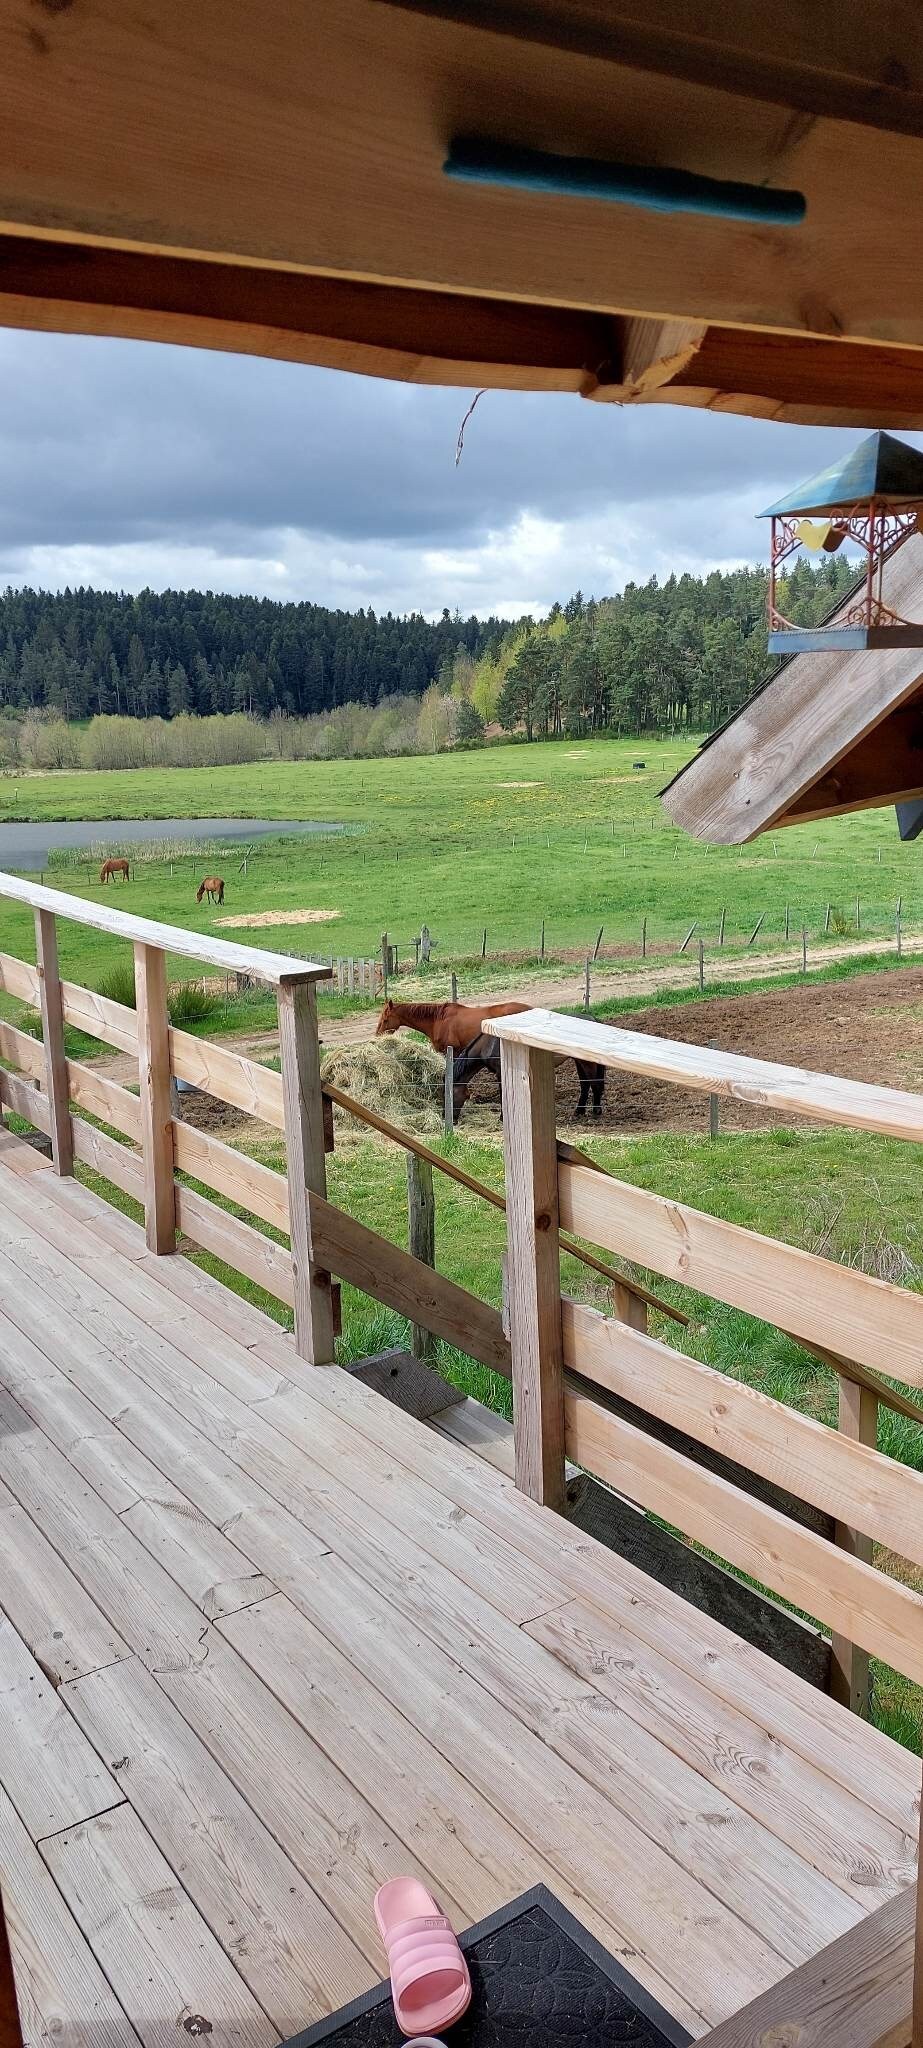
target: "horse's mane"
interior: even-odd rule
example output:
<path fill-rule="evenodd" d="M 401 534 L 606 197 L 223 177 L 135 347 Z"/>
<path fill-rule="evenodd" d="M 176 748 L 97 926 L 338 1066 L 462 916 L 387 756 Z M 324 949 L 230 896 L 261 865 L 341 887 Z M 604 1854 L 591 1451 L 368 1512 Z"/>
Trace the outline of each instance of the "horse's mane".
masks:
<path fill-rule="evenodd" d="M 399 1013 L 402 1022 L 412 1027 L 421 1022 L 430 1023 L 443 1016 L 453 1006 L 447 1003 L 427 1002 L 397 1002 L 389 1001 L 389 1007 L 395 1013 Z"/>

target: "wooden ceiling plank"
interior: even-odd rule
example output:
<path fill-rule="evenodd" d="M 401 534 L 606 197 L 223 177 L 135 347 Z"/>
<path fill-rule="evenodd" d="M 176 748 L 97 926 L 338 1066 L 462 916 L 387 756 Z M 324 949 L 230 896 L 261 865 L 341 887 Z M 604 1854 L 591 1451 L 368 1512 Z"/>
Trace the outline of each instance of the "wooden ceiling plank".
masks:
<path fill-rule="evenodd" d="M 772 10 L 733 0 L 716 9 L 710 0 L 387 0 L 392 4 L 493 30 L 498 34 L 572 50 L 609 61 L 745 92 L 804 111 L 916 134 L 923 133 L 923 46 L 920 14 L 912 0 L 894 0 L 882 11 L 870 10 L 866 0 L 842 0 L 817 37 L 817 17 L 797 0 L 779 0 Z"/>
<path fill-rule="evenodd" d="M 311 270 L 345 278 L 621 313 L 923 347 L 923 269 L 892 254 L 915 245 L 923 140 L 828 117 L 805 121 L 746 92 L 609 62 L 368 0 L 319 0 L 309 9 L 263 0 L 258 37 L 246 0 L 206 0 L 180 12 L 166 0 L 128 9 L 120 0 L 82 0 L 79 7 L 6 0 L 0 11 L 0 69 L 14 117 L 0 127 L 0 230 Z M 469 132 L 532 148 L 674 167 L 709 177 L 798 187 L 807 197 L 807 219 L 792 229 L 451 183 L 442 168 L 451 139 Z M 736 0 L 727 42 L 739 51 L 780 48 L 779 25 Z M 794 0 L 786 1 L 801 65 L 827 77 L 827 22 L 816 15 L 796 31 Z M 720 50 L 723 31 L 706 33 L 704 6 L 693 40 Z M 909 15 L 903 56 L 913 94 L 914 41 Z M 676 70 L 676 15 L 663 29 Z"/>

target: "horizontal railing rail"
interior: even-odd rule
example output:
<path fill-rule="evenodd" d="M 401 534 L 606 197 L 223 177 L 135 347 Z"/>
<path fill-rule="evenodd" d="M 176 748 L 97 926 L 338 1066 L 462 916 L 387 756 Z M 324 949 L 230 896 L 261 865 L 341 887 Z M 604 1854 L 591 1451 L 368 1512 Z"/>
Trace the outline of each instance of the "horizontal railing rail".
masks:
<path fill-rule="evenodd" d="M 0 989 L 41 1014 L 41 1039 L 0 1019 L 0 1104 L 48 1136 L 59 1173 L 81 1163 L 144 1206 L 147 1243 L 157 1254 L 174 1252 L 178 1233 L 292 1309 L 298 1350 L 316 1364 L 333 1358 L 340 1295 L 332 1276 L 351 1283 L 508 1378 L 511 1356 L 498 1311 L 328 1202 L 324 1153 L 333 1146 L 333 1112 L 321 1094 L 315 984 L 329 974 L 328 966 L 228 943 L 0 874 L 0 895 L 33 908 L 36 933 L 36 965 L 0 952 Z M 192 958 L 269 983 L 277 996 L 281 1071 L 171 1025 L 167 1006 L 166 957 Z M 60 917 L 89 925 L 133 945 L 136 998 L 135 1008 L 59 976 L 56 926 Z M 184 1083 L 284 1134 L 287 1170 L 282 1173 L 178 1117 L 177 1082 Z M 71 1027 L 137 1060 L 138 1093 L 66 1052 L 65 1027 Z M 281 1244 L 248 1217 L 289 1239 Z"/>
<path fill-rule="evenodd" d="M 923 1597 L 914 1585 L 875 1567 L 874 1544 L 923 1568 L 923 1474 L 878 1451 L 879 1400 L 920 1422 L 921 1407 L 876 1379 L 882 1369 L 912 1387 L 923 1387 L 923 1295 L 606 1174 L 555 1145 L 553 1125 L 553 1062 L 563 1053 L 597 1060 L 609 1067 L 890 1136 L 923 1137 L 923 1097 L 535 1011 L 490 1022 L 502 1048 L 509 1216 L 508 1279 L 517 1483 L 539 1500 L 562 1504 L 565 1457 L 832 1631 L 834 1690 L 857 1710 L 867 1710 L 869 1652 L 923 1683 Z M 835 1430 L 615 1318 L 562 1297 L 547 1247 L 560 1227 L 590 1244 L 774 1325 L 804 1344 L 839 1374 L 839 1428 Z M 792 1500 L 821 1512 L 818 1528 L 785 1505 Z"/>

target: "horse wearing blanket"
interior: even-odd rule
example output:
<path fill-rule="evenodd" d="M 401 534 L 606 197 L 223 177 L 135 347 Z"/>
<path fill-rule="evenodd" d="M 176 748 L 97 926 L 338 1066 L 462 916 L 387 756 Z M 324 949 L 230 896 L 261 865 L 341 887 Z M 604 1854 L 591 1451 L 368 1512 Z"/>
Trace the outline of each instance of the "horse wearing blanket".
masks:
<path fill-rule="evenodd" d="M 475 1073 L 485 1069 L 494 1074 L 501 1087 L 500 1042 L 482 1029 L 483 1019 L 524 1013 L 534 1006 L 521 1002 L 499 1002 L 483 1005 L 467 1005 L 459 1003 L 400 1003 L 389 1000 L 382 1008 L 375 1035 L 390 1034 L 405 1026 L 420 1031 L 439 1052 L 453 1051 L 454 1112 L 456 1119 L 470 1094 Z M 605 1066 L 563 1054 L 556 1058 L 556 1065 L 571 1057 L 581 1086 L 575 1113 L 579 1118 L 590 1108 L 594 1116 L 601 1115 L 605 1084 Z"/>

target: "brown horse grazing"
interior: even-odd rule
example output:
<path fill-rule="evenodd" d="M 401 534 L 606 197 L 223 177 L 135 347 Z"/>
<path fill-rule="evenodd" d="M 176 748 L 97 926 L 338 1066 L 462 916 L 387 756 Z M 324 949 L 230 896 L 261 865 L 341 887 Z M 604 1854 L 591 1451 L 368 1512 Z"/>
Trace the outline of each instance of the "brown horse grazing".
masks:
<path fill-rule="evenodd" d="M 523 1013 L 535 1006 L 514 1001 L 472 1006 L 459 1003 L 398 1003 L 389 999 L 381 1011 L 375 1036 L 393 1033 L 404 1025 L 422 1032 L 438 1051 L 447 1052 L 451 1047 L 455 1056 L 453 1073 L 455 1118 L 469 1097 L 473 1075 L 483 1067 L 494 1073 L 500 1086 L 500 1042 L 480 1028 L 484 1018 Z M 575 1114 L 582 1117 L 590 1106 L 595 1117 L 601 1114 L 605 1084 L 605 1068 L 602 1064 L 573 1058 L 581 1089 Z M 573 1056 L 561 1054 L 556 1065 Z"/>
<path fill-rule="evenodd" d="M 224 879 L 216 875 L 203 879 L 196 892 L 196 900 L 199 904 L 207 893 L 210 902 L 216 902 L 220 904 L 224 903 Z"/>
<path fill-rule="evenodd" d="M 126 882 L 130 881 L 129 862 L 127 858 L 109 858 L 102 864 L 99 877 L 100 882 L 105 884 L 119 876 Z"/>

